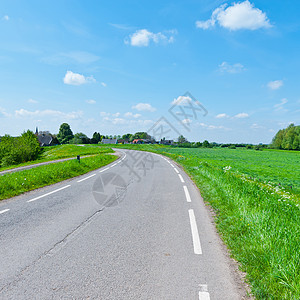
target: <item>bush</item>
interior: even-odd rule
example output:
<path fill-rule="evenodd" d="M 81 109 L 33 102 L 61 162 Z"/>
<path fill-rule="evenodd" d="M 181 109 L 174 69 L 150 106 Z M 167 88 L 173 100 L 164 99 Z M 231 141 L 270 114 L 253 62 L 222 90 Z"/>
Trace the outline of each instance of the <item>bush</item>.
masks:
<path fill-rule="evenodd" d="M 41 151 L 41 148 L 37 139 L 33 132 L 29 130 L 23 133 L 20 137 L 13 137 L 6 135 L 1 138 L 0 147 L 0 166 L 7 166 L 21 163 L 37 159 L 37 158 Z"/>

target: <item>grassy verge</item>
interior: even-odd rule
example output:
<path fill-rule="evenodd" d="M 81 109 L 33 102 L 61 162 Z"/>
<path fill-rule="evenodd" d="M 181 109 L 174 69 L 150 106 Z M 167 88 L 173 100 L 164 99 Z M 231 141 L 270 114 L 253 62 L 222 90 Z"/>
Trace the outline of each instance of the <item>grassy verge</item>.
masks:
<path fill-rule="evenodd" d="M 0 176 L 0 200 L 6 199 L 23 193 L 32 190 L 48 185 L 52 184 L 77 176 L 81 175 L 101 167 L 110 163 L 117 159 L 117 156 L 103 154 L 81 159 L 80 164 L 76 159 L 72 160 L 38 167 L 28 170 L 7 174 Z"/>
<path fill-rule="evenodd" d="M 249 154 L 246 151 L 239 169 L 237 163 L 230 155 L 234 153 L 238 161 L 238 152 L 230 152 L 225 149 L 220 149 L 223 153 L 223 163 L 220 163 L 220 158 L 214 158 L 218 152 L 211 150 L 209 159 L 206 150 L 201 154 L 202 149 L 182 149 L 166 147 L 155 147 L 146 145 L 137 147 L 135 149 L 152 151 L 168 156 L 183 166 L 185 170 L 197 184 L 205 201 L 209 202 L 216 212 L 216 225 L 224 241 L 228 246 L 232 255 L 240 264 L 240 268 L 247 273 L 247 278 L 252 287 L 252 291 L 257 299 L 300 299 L 300 253 L 299 249 L 300 235 L 300 201 L 298 193 L 292 194 L 284 188 L 267 181 L 261 181 L 252 178 L 240 171 L 248 161 L 248 155 L 257 155 L 256 165 L 249 165 L 249 172 L 253 169 L 260 170 L 260 175 L 268 179 L 268 175 L 261 166 L 265 159 L 263 152 Z M 287 161 L 286 152 L 276 152 L 277 160 L 285 162 L 284 167 L 289 169 L 293 165 L 294 184 L 299 185 L 298 169 L 292 162 L 298 161 L 300 153 L 290 159 L 291 166 Z M 274 173 L 280 175 L 278 170 L 283 169 L 281 164 L 277 169 L 275 159 L 273 165 Z M 235 165 L 235 169 L 228 166 L 229 159 Z"/>
<path fill-rule="evenodd" d="M 31 161 L 24 163 L 16 165 L 12 165 L 5 167 L 1 167 L 0 170 L 1 171 L 7 170 L 19 167 L 31 165 L 40 163 L 59 159 L 75 157 L 78 155 L 82 156 L 98 154 L 109 153 L 113 152 L 111 148 L 106 146 L 92 145 L 86 145 L 82 146 L 76 145 L 60 145 L 58 146 L 45 147 L 44 150 L 37 160 Z"/>

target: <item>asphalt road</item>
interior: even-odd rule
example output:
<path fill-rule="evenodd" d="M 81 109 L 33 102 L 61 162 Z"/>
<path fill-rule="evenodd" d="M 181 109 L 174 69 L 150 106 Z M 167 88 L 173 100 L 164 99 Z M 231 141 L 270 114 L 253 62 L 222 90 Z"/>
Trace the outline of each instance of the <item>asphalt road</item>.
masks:
<path fill-rule="evenodd" d="M 0 299 L 171 299 L 201 299 L 243 299 L 245 291 L 234 265 L 227 253 L 217 234 L 208 209 L 204 204 L 199 192 L 187 175 L 169 159 L 156 155 L 138 151 L 122 150 L 121 159 L 108 166 L 79 177 L 0 202 Z"/>

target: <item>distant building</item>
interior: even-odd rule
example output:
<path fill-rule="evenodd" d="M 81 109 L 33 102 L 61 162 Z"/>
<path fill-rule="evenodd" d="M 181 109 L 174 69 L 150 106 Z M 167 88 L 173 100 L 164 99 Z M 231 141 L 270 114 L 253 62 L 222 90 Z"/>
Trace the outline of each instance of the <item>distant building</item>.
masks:
<path fill-rule="evenodd" d="M 42 131 L 38 132 L 38 130 L 36 127 L 36 131 L 35 135 L 36 135 L 38 140 L 41 147 L 47 146 L 51 146 L 52 144 L 53 138 L 51 134 L 50 135 L 49 131 Z"/>
<path fill-rule="evenodd" d="M 129 144 L 129 141 L 124 139 L 118 139 L 117 142 L 117 144 Z"/>
<path fill-rule="evenodd" d="M 174 140 L 162 140 L 161 139 L 160 144 L 167 145 L 173 145 L 174 144 Z"/>
<path fill-rule="evenodd" d="M 117 139 L 102 139 L 101 143 L 104 144 L 117 144 Z"/>

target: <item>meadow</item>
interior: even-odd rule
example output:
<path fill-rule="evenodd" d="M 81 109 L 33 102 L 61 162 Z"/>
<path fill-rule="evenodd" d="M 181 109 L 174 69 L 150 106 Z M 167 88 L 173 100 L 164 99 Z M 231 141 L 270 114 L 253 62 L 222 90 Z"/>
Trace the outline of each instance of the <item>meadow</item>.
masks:
<path fill-rule="evenodd" d="M 0 176 L 0 200 L 6 199 L 41 187 L 59 182 L 73 177 L 78 176 L 99 168 L 112 162 L 117 159 L 117 156 L 109 154 L 112 152 L 111 148 L 105 147 L 100 148 L 95 146 L 91 147 L 80 147 L 72 145 L 65 145 L 61 146 L 53 147 L 43 153 L 45 161 L 61 158 L 69 157 L 73 157 L 76 155 L 92 155 L 92 156 L 84 158 L 78 162 L 77 159 L 40 166 L 27 170 L 11 173 Z"/>
<path fill-rule="evenodd" d="M 75 159 L 78 155 L 83 156 L 96 155 L 98 154 L 113 153 L 113 151 L 110 147 L 106 146 L 92 145 L 71 145 L 67 144 L 65 145 L 54 146 L 48 147 L 44 147 L 43 150 L 36 160 L 30 161 L 16 165 L 12 165 L 0 168 L 0 171 L 7 170 L 23 166 L 35 164 L 42 162 L 45 162 L 60 159 L 74 157 Z"/>
<path fill-rule="evenodd" d="M 169 157 L 182 166 L 198 186 L 204 200 L 215 210 L 215 219 L 217 228 L 223 240 L 228 247 L 232 256 L 239 264 L 242 271 L 246 272 L 246 277 L 254 296 L 258 299 L 300 299 L 300 179 L 300 152 L 271 150 L 258 151 L 242 149 L 206 148 L 187 149 L 154 145 L 125 145 L 118 147 L 156 152 Z"/>

